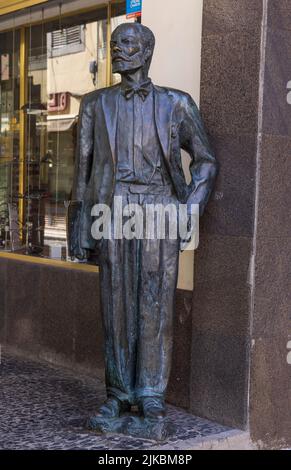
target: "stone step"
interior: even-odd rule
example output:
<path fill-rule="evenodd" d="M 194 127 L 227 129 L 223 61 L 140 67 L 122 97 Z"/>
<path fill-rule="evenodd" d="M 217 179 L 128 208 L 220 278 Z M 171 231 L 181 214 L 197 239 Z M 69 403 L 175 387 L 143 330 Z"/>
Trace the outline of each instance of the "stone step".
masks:
<path fill-rule="evenodd" d="M 217 434 L 211 434 L 200 438 L 196 438 L 183 441 L 178 441 L 170 445 L 169 444 L 156 446 L 151 448 L 151 450 L 195 450 L 254 450 L 256 449 L 254 445 L 251 441 L 249 433 L 244 431 L 236 430 L 232 430 Z"/>

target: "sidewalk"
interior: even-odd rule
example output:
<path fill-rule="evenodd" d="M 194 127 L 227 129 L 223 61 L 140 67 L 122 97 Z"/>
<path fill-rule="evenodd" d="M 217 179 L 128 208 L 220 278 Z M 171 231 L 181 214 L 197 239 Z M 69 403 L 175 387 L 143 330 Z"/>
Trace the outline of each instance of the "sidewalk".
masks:
<path fill-rule="evenodd" d="M 0 369 L 0 449 L 58 449 L 67 450 L 71 449 L 84 450 L 143 450 L 147 449 L 158 450 L 184 450 L 213 448 L 214 449 L 244 449 L 249 448 L 249 441 L 247 433 L 235 430 L 231 430 L 223 426 L 195 417 L 184 411 L 171 406 L 168 407 L 168 419 L 175 423 L 176 433 L 166 442 L 158 445 L 156 442 L 117 435 L 98 435 L 87 431 L 81 424 L 85 418 L 93 414 L 104 399 L 104 386 L 100 381 L 91 379 L 87 376 L 75 376 L 71 371 L 41 363 L 9 355 L 3 354 Z"/>

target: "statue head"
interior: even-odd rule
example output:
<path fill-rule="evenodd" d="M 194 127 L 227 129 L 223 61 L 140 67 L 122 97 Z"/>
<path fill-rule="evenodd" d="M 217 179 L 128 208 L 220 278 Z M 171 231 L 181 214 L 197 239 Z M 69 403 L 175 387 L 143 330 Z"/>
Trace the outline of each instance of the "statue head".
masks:
<path fill-rule="evenodd" d="M 112 67 L 113 73 L 125 74 L 130 72 L 134 72 L 142 68 L 148 73 L 154 51 L 155 43 L 155 39 L 154 35 L 150 29 L 143 25 L 138 23 L 124 23 L 117 27 L 112 34 L 111 41 L 111 47 Z"/>

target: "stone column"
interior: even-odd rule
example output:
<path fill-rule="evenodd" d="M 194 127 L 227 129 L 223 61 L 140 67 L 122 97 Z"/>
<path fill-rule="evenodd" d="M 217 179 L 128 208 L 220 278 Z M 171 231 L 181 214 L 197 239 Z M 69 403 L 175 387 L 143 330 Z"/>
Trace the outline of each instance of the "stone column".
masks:
<path fill-rule="evenodd" d="M 191 409 L 193 413 L 235 427 L 246 428 L 248 419 L 248 395 L 251 287 L 250 270 L 253 248 L 256 183 L 256 162 L 258 131 L 258 105 L 260 80 L 262 0 L 204 0 L 202 50 L 201 109 L 211 141 L 220 164 L 220 171 L 214 195 L 201 222 L 200 246 L 195 257 L 195 274 L 193 302 Z"/>
<path fill-rule="evenodd" d="M 269 0 L 204 0 L 201 91 L 201 110 L 220 164 L 220 173 L 215 192 L 201 225 L 201 243 L 195 259 L 195 287 L 193 299 L 193 312 L 191 408 L 194 413 L 232 426 L 249 429 L 254 441 L 265 447 L 291 447 L 291 367 L 287 360 L 287 344 L 291 339 L 291 270 L 290 266 L 291 240 L 291 197 L 290 192 L 291 170 L 290 156 L 291 148 L 291 95 L 287 96 L 287 85 L 291 80 L 291 10 L 289 1 Z"/>
<path fill-rule="evenodd" d="M 287 361 L 287 344 L 291 339 L 291 105 L 290 94 L 287 99 L 287 85 L 291 78 L 291 1 L 269 0 L 264 2 L 264 15 L 262 40 L 261 90 L 259 106 L 259 135 L 257 159 L 257 173 L 256 182 L 257 186 L 255 220 L 254 268 L 252 308 L 253 317 L 251 337 L 252 341 L 250 385 L 250 424 L 251 436 L 267 448 L 291 447 L 291 366 Z"/>

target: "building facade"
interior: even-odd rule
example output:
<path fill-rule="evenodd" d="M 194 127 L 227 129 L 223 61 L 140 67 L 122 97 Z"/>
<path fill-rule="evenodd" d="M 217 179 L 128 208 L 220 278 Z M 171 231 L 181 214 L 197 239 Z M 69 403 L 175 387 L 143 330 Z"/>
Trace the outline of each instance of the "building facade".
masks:
<path fill-rule="evenodd" d="M 291 5 L 277 0 L 180 0 L 168 0 L 166 9 L 164 0 L 143 0 L 142 22 L 154 31 L 158 43 L 150 74 L 155 83 L 185 90 L 199 103 L 210 139 L 220 164 L 220 173 L 212 199 L 201 221 L 200 245 L 196 253 L 187 252 L 181 257 L 179 283 L 176 299 L 175 342 L 172 373 L 167 400 L 196 414 L 233 427 L 249 430 L 253 441 L 264 447 L 287 447 L 291 445 L 291 358 L 290 190 L 289 125 L 291 77 L 289 63 L 291 32 Z M 0 2 L 0 332 L 2 344 L 28 355 L 103 376 L 102 335 L 98 286 L 98 271 L 92 259 L 90 264 L 75 264 L 66 258 L 66 204 L 70 199 L 74 162 L 74 152 L 80 100 L 85 93 L 117 82 L 119 78 L 111 74 L 109 47 L 111 30 L 126 20 L 125 1 L 83 0 L 18 1 Z M 187 177 L 187 155 L 184 155 L 185 171 Z"/>

